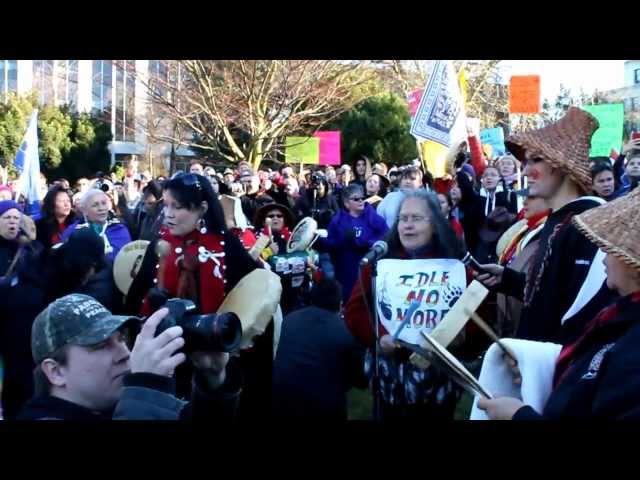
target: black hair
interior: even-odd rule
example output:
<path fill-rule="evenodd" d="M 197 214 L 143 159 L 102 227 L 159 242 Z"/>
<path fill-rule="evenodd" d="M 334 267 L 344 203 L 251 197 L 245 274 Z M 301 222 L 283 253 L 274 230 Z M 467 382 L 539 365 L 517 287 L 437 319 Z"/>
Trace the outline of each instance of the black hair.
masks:
<path fill-rule="evenodd" d="M 204 216 L 206 227 L 209 232 L 225 234 L 227 230 L 222 207 L 207 178 L 201 175 L 189 173 L 178 175 L 173 178 L 166 183 L 164 188 L 171 193 L 182 206 L 190 210 L 198 209 L 203 201 L 207 202 L 208 208 Z"/>
<path fill-rule="evenodd" d="M 591 168 L 591 176 L 593 181 L 597 175 L 603 172 L 607 171 L 613 173 L 613 168 L 608 160 L 604 161 L 599 160 L 595 160 L 595 162 Z"/>
<path fill-rule="evenodd" d="M 342 287 L 340 283 L 333 279 L 324 278 L 314 284 L 310 293 L 310 299 L 311 305 L 333 312 L 339 312 L 340 310 L 342 298 Z"/>
<path fill-rule="evenodd" d="M 153 195 L 157 200 L 161 199 L 162 195 L 162 191 L 163 189 L 161 183 L 155 180 L 151 180 L 142 190 L 143 198 L 148 195 Z"/>
<path fill-rule="evenodd" d="M 61 185 L 55 185 L 49 189 L 43 200 L 41 210 L 42 214 L 41 218 L 45 222 L 51 225 L 58 224 L 55 215 L 55 202 L 59 193 L 64 193 L 69 196 L 70 203 L 72 199 L 69 191 Z M 65 220 L 65 225 L 69 225 L 76 220 L 75 214 L 72 210 Z"/>
<path fill-rule="evenodd" d="M 422 190 L 416 190 L 406 194 L 398 210 L 398 214 L 405 201 L 410 198 L 417 198 L 426 203 L 430 216 L 430 220 L 433 227 L 433 232 L 430 244 L 430 250 L 434 258 L 451 258 L 458 259 L 462 257 L 462 246 L 458 238 L 452 228 L 449 221 L 443 216 L 436 194 Z M 390 255 L 404 250 L 400 242 L 398 230 L 398 218 L 396 218 L 393 226 L 387 234 L 385 239 L 388 243 Z"/>
<path fill-rule="evenodd" d="M 354 161 L 352 167 L 352 173 L 355 180 L 359 180 L 363 181 L 371 175 L 372 170 L 371 162 L 367 156 L 362 156 Z M 356 165 L 361 161 L 365 161 L 365 172 L 363 176 L 360 176 L 357 172 Z"/>

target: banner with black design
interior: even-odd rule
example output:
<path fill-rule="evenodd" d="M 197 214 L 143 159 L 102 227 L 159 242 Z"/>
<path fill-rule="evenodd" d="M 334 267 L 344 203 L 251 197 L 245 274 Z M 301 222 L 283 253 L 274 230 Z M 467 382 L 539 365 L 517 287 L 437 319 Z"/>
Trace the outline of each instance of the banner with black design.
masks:
<path fill-rule="evenodd" d="M 466 272 L 463 263 L 457 260 L 445 259 L 418 259 L 414 260 L 384 259 L 377 263 L 378 273 L 376 288 L 376 305 L 380 321 L 387 331 L 392 335 L 398 330 L 412 301 L 417 300 L 420 305 L 410 320 L 404 327 L 398 338 L 410 343 L 419 344 L 420 332 L 430 333 L 440 322 L 466 289 Z"/>

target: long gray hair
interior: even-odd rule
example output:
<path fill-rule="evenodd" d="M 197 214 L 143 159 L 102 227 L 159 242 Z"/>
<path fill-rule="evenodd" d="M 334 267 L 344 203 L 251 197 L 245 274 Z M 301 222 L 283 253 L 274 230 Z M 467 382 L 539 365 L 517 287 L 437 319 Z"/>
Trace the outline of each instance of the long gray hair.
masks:
<path fill-rule="evenodd" d="M 449 221 L 443 216 L 436 194 L 427 191 L 422 189 L 417 190 L 405 193 L 405 197 L 400 204 L 393 227 L 387 234 L 386 240 L 389 247 L 389 252 L 396 252 L 404 249 L 399 238 L 398 227 L 398 215 L 403 204 L 410 198 L 416 198 L 423 202 L 427 207 L 433 228 L 433 233 L 430 244 L 434 255 L 439 258 L 461 258 L 463 251 L 461 243 L 450 225 Z"/>

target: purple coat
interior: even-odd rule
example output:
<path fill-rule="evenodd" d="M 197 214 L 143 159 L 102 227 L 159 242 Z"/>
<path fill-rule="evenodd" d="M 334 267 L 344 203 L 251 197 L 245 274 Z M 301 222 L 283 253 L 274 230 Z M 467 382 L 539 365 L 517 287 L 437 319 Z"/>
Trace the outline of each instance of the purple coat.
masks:
<path fill-rule="evenodd" d="M 377 214 L 376 209 L 367 203 L 363 214 L 357 218 L 350 215 L 346 210 L 342 209 L 334 216 L 328 227 L 328 237 L 324 243 L 332 253 L 336 274 L 336 279 L 341 283 L 343 290 L 343 299 L 346 303 L 349 298 L 358 276 L 358 266 L 359 262 L 377 240 L 381 239 L 388 231 L 388 227 L 383 217 Z"/>
<path fill-rule="evenodd" d="M 106 239 L 111 247 L 111 249 L 106 248 L 106 250 L 111 250 L 105 252 L 106 258 L 113 262 L 116 256 L 122 247 L 131 241 L 131 236 L 127 227 L 118 221 L 110 221 L 107 226 L 105 233 Z M 78 220 L 69 226 L 64 232 L 61 238 L 64 243 L 76 229 L 83 228 L 90 228 L 89 223 Z"/>

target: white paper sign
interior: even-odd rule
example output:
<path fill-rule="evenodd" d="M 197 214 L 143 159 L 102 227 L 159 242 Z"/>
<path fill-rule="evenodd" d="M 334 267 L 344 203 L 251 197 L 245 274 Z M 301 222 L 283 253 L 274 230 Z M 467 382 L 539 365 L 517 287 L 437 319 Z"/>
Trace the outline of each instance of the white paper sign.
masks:
<path fill-rule="evenodd" d="M 464 265 L 459 260 L 443 259 L 417 259 L 413 260 L 393 259 L 384 259 L 377 263 L 378 273 L 376 285 L 376 306 L 381 323 L 390 334 L 394 335 L 404 319 L 405 314 L 411 302 L 415 299 L 421 304 L 410 321 L 403 329 L 398 338 L 410 343 L 418 344 L 421 330 L 430 333 L 440 322 L 466 289 L 466 273 Z"/>

